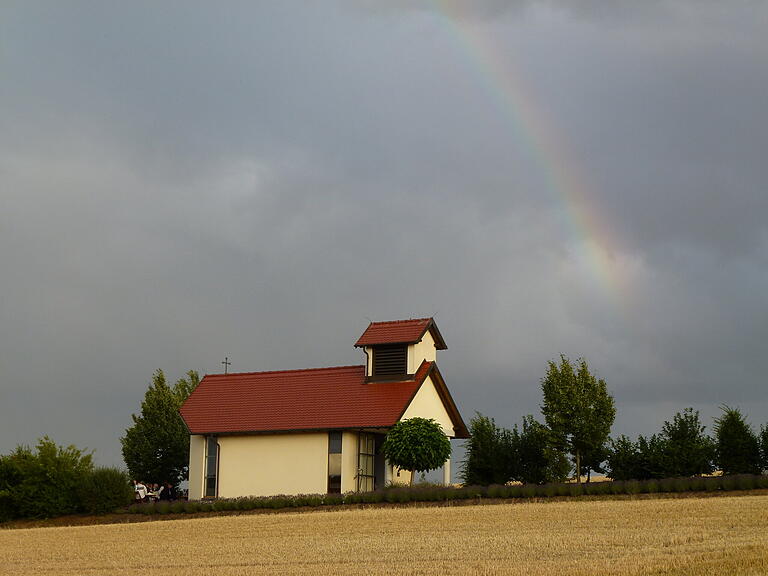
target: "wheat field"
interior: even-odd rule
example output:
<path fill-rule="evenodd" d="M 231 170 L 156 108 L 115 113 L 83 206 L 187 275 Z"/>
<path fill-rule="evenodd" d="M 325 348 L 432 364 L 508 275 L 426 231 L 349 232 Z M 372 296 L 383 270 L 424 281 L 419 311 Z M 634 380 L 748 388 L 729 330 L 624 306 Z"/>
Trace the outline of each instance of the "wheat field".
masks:
<path fill-rule="evenodd" d="M 768 574 L 768 495 L 731 497 L 637 500 L 537 502 L 478 506 L 389 508 L 263 514 L 93 526 L 0 530 L 0 575 L 148 575 L 342 574 L 450 574 L 633 575 Z"/>

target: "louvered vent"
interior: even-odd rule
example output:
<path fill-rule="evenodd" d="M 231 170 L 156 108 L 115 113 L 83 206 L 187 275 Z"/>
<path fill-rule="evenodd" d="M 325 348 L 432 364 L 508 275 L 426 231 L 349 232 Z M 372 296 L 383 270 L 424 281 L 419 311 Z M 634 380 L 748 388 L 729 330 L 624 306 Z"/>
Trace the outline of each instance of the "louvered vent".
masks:
<path fill-rule="evenodd" d="M 392 345 L 390 346 L 376 346 L 373 350 L 373 376 L 397 376 L 406 375 L 407 371 L 407 345 Z"/>

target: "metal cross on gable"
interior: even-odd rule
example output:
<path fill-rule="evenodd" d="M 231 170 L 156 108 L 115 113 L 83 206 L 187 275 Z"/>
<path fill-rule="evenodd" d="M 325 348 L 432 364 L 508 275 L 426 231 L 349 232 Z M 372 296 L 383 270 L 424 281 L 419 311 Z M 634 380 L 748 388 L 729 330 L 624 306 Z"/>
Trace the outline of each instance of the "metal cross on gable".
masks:
<path fill-rule="evenodd" d="M 224 366 L 224 373 L 227 374 L 228 372 L 228 367 L 229 365 L 230 367 L 231 363 L 228 359 L 228 357 L 225 357 L 225 359 L 222 363 Z"/>

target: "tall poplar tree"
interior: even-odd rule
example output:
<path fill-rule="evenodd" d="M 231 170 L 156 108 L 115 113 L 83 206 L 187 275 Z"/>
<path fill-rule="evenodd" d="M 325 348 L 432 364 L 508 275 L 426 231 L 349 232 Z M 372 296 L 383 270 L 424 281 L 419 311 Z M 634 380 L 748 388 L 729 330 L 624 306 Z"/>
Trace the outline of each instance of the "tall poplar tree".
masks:
<path fill-rule="evenodd" d="M 581 482 L 582 458 L 586 455 L 593 455 L 602 450 L 607 441 L 616 413 L 613 397 L 608 393 L 605 381 L 594 376 L 583 358 L 578 359 L 575 367 L 566 356 L 561 355 L 560 364 L 549 361 L 546 377 L 542 380 L 543 403 L 541 410 L 555 446 L 573 457 L 577 479 Z"/>
<path fill-rule="evenodd" d="M 762 469 L 760 459 L 760 444 L 757 436 L 742 414 L 739 409 L 723 405 L 721 409 L 723 413 L 720 417 L 716 419 L 714 428 L 716 464 L 721 470 L 723 474 L 760 474 Z"/>
<path fill-rule="evenodd" d="M 134 479 L 152 482 L 169 482 L 176 486 L 188 476 L 189 444 L 189 433 L 179 413 L 179 408 L 200 382 L 198 373 L 194 371 L 187 372 L 186 377 L 179 380 L 172 386 L 168 385 L 162 370 L 157 370 L 145 394 L 139 415 L 132 415 L 133 425 L 126 430 L 125 436 L 121 439 L 123 458 L 130 473 Z"/>

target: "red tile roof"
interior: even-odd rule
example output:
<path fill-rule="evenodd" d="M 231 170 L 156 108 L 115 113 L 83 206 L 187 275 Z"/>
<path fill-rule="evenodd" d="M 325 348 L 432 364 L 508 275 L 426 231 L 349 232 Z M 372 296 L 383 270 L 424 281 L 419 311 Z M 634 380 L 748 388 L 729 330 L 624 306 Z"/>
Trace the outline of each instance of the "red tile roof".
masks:
<path fill-rule="evenodd" d="M 432 317 L 406 320 L 379 322 L 372 322 L 354 345 L 358 347 L 362 347 L 383 344 L 412 344 L 420 341 L 429 329 L 438 350 L 448 349 Z"/>
<path fill-rule="evenodd" d="M 434 363 L 424 361 L 411 381 L 366 383 L 365 366 L 353 366 L 287 371 L 206 375 L 181 408 L 181 414 L 192 434 L 215 434 L 361 428 L 384 428 L 395 425 L 428 375 L 435 374 L 433 381 L 448 393 Z M 458 416 L 457 433 L 467 431 L 449 395 L 450 409 Z"/>

